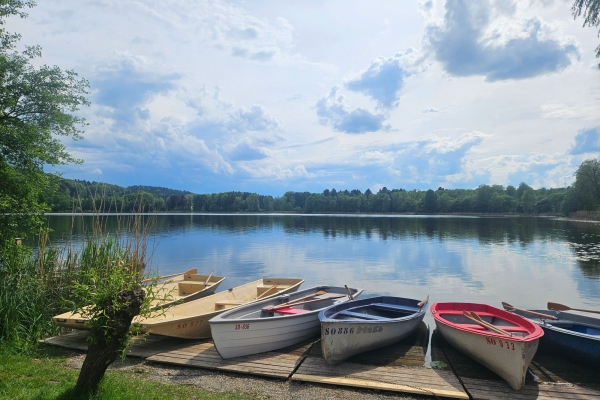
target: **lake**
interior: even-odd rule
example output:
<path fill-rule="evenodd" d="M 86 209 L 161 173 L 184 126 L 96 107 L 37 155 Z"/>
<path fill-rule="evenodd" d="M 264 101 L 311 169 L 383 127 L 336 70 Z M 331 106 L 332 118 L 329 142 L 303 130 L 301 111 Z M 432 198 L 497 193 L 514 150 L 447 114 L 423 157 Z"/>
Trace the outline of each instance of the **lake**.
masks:
<path fill-rule="evenodd" d="M 220 286 L 220 291 L 263 277 L 298 277 L 306 280 L 301 289 L 321 284 L 351 286 L 365 289 L 364 296 L 392 295 L 422 299 L 429 294 L 431 301 L 466 301 L 487 303 L 500 308 L 503 300 L 517 307 L 545 309 L 548 301 L 562 303 L 571 307 L 600 309 L 600 224 L 568 221 L 548 218 L 516 217 L 371 215 L 213 214 L 159 214 L 148 217 L 153 223 L 148 247 L 154 252 L 150 265 L 162 275 L 197 268 L 200 273 L 211 273 L 228 277 Z M 53 229 L 50 240 L 59 244 L 71 230 L 77 241 L 92 226 L 93 216 L 48 215 L 48 226 Z M 114 231 L 126 224 L 127 216 L 114 216 L 102 216 L 108 231 Z"/>

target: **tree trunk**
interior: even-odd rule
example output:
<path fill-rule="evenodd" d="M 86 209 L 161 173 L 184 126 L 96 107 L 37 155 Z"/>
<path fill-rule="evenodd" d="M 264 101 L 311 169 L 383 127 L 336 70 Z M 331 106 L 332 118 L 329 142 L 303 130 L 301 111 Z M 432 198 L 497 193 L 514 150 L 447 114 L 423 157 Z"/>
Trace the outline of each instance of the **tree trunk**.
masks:
<path fill-rule="evenodd" d="M 141 306 L 145 296 L 144 290 L 140 287 L 134 290 L 126 290 L 119 292 L 118 299 L 119 304 L 129 304 L 115 312 L 114 307 L 107 307 L 106 312 L 109 318 L 108 327 L 103 329 L 91 328 L 90 335 L 92 340 L 88 346 L 88 351 L 85 359 L 77 382 L 75 388 L 79 392 L 92 393 L 96 391 L 100 382 L 103 377 L 108 366 L 114 362 L 119 354 L 127 345 L 127 336 L 133 317 L 139 314 Z"/>

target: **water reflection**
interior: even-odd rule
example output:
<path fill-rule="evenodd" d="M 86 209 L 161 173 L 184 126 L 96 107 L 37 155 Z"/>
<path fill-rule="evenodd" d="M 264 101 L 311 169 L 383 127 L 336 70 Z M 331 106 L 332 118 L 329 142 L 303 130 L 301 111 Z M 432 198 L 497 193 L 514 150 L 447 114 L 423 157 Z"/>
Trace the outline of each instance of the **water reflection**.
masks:
<path fill-rule="evenodd" d="M 345 215 L 152 215 L 143 218 L 152 222 L 152 232 L 155 242 L 153 265 L 165 274 L 195 267 L 227 276 L 223 289 L 266 276 L 287 276 L 305 278 L 305 288 L 318 284 L 347 284 L 364 288 L 372 294 L 388 294 L 419 298 L 429 293 L 433 301 L 456 300 L 487 302 L 498 305 L 503 300 L 523 307 L 544 308 L 547 301 L 563 302 L 575 306 L 600 306 L 600 230 L 597 224 L 571 222 L 546 218 L 494 217 L 458 217 Z M 48 216 L 48 224 L 54 231 L 51 235 L 52 241 L 61 242 L 72 230 L 73 238 L 80 239 L 93 227 L 93 216 L 53 216 Z M 104 216 L 103 223 L 106 230 L 126 232 L 131 220 L 129 216 Z"/>

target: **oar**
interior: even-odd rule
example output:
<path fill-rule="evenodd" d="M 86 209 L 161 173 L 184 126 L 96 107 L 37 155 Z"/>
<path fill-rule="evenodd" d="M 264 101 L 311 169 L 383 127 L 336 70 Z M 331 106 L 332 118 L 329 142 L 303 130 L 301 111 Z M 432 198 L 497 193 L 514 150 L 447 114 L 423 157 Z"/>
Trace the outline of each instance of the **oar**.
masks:
<path fill-rule="evenodd" d="M 502 302 L 504 309 L 508 311 L 513 310 L 519 311 L 525 313 L 537 316 L 543 319 L 555 320 L 559 319 L 554 316 L 524 309 L 517 308 L 505 302 Z"/>
<path fill-rule="evenodd" d="M 327 294 L 327 292 L 323 290 L 321 290 L 309 295 L 284 303 L 275 306 L 267 307 L 267 309 L 271 309 L 277 307 L 277 308 L 281 307 L 285 307 L 293 304 L 297 302 L 302 301 L 311 297 L 317 296 L 320 295 Z"/>
<path fill-rule="evenodd" d="M 204 284 L 205 287 L 207 287 L 209 281 L 212 276 L 214 271 L 211 271 L 211 272 L 206 280 Z"/>
<path fill-rule="evenodd" d="M 197 269 L 191 269 L 187 271 L 182 273 L 176 273 L 163 276 L 160 276 L 156 278 L 149 278 L 142 281 L 144 283 L 149 282 L 155 280 L 160 280 L 176 276 L 181 275 L 195 274 L 197 273 Z"/>
<path fill-rule="evenodd" d="M 272 311 L 290 306 L 293 307 L 300 305 L 316 302 L 324 300 L 340 298 L 341 297 L 346 297 L 346 295 L 342 294 L 338 294 L 340 295 L 331 296 L 326 298 L 318 299 L 307 300 L 299 302 L 294 303 L 289 305 L 285 305 L 281 304 L 267 309 L 268 311 Z"/>
<path fill-rule="evenodd" d="M 274 284 L 264 292 L 255 299 L 258 300 L 262 298 L 264 296 L 269 292 L 279 286 L 277 285 L 279 284 Z"/>
<path fill-rule="evenodd" d="M 463 314 L 466 318 L 475 322 L 497 333 L 505 335 L 512 337 L 512 334 L 499 328 L 498 328 L 492 324 L 487 322 L 483 320 L 474 312 L 470 312 L 470 313 L 465 310 L 464 309 Z"/>
<path fill-rule="evenodd" d="M 346 290 L 348 294 L 348 296 L 350 300 L 354 300 L 354 298 L 351 291 L 348 287 L 349 286 L 345 285 Z"/>
<path fill-rule="evenodd" d="M 427 295 L 427 297 L 422 301 L 417 304 L 417 305 L 419 308 L 420 311 L 424 305 L 425 306 L 428 303 L 429 299 L 429 295 Z"/>
<path fill-rule="evenodd" d="M 547 307 L 547 308 L 551 310 L 566 311 L 572 310 L 577 311 L 585 312 L 596 313 L 600 314 L 600 311 L 591 310 L 575 308 L 572 308 L 562 304 L 550 302 L 548 302 Z"/>

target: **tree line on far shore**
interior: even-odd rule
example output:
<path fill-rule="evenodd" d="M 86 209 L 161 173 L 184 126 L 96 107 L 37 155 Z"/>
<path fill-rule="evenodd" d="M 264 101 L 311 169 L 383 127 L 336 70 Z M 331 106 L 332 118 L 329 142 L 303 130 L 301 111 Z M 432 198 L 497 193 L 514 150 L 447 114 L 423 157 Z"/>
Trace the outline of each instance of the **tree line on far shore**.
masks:
<path fill-rule="evenodd" d="M 124 187 L 104 183 L 54 178 L 53 186 L 42 198 L 52 212 L 187 212 L 210 213 L 271 212 L 326 213 L 421 213 L 427 214 L 473 213 L 569 215 L 578 211 L 596 211 L 600 203 L 600 163 L 596 160 L 586 160 L 578 168 L 573 185 L 565 188 L 535 189 L 522 182 L 518 187 L 497 185 L 482 185 L 474 189 L 447 189 L 411 190 L 382 188 L 375 193 L 371 191 L 326 189 L 321 193 L 299 192 L 288 191 L 280 197 L 235 191 L 209 194 L 195 194 L 191 192 L 151 186 L 134 186 Z"/>

